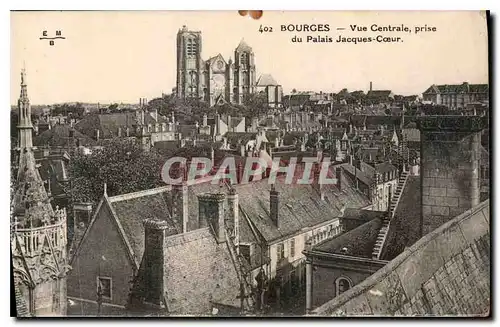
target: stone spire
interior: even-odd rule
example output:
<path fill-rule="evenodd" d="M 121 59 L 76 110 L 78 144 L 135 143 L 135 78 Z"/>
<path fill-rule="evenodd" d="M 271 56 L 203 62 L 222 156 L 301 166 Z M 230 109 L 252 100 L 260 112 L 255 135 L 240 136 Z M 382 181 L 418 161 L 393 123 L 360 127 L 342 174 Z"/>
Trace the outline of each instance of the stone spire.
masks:
<path fill-rule="evenodd" d="M 29 308 L 30 314 L 34 316 L 45 315 L 66 315 L 66 281 L 65 276 L 68 270 L 66 248 L 67 242 L 66 209 L 53 209 L 42 179 L 38 171 L 32 144 L 32 134 L 31 111 L 27 91 L 25 73 L 24 68 L 21 75 L 21 94 L 18 102 L 19 118 L 18 130 L 19 136 L 19 162 L 11 212 L 11 242 L 13 274 L 16 288 L 23 287 L 28 290 L 22 295 L 26 303 L 31 303 Z M 46 291 L 51 288 L 56 279 L 61 290 L 55 290 L 51 295 Z M 41 298 L 51 300 L 34 301 Z"/>
<path fill-rule="evenodd" d="M 33 126 L 31 120 L 31 109 L 27 91 L 26 77 L 26 73 L 24 67 L 21 73 L 21 89 L 20 96 L 18 102 L 18 142 L 18 148 L 32 148 L 32 136 Z"/>

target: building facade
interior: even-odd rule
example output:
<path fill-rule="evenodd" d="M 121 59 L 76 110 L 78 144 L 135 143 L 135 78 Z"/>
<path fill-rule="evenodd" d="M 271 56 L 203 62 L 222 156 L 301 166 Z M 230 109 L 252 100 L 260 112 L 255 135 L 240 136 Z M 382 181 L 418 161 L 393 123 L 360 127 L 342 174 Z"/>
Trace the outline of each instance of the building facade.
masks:
<path fill-rule="evenodd" d="M 431 85 L 423 94 L 423 101 L 429 101 L 437 105 L 443 105 L 453 109 L 466 108 L 469 103 L 488 102 L 489 96 L 489 84 L 470 84 L 465 82 L 461 84 L 451 85 Z"/>
<path fill-rule="evenodd" d="M 178 97 L 183 99 L 192 98 L 208 102 L 210 106 L 226 103 L 242 104 L 246 96 L 255 93 L 256 89 L 256 70 L 253 49 L 242 40 L 234 51 L 234 61 L 230 58 L 226 61 L 221 54 L 219 54 L 206 60 L 202 60 L 202 37 L 200 31 L 191 31 L 185 26 L 177 32 L 177 80 L 176 93 Z"/>

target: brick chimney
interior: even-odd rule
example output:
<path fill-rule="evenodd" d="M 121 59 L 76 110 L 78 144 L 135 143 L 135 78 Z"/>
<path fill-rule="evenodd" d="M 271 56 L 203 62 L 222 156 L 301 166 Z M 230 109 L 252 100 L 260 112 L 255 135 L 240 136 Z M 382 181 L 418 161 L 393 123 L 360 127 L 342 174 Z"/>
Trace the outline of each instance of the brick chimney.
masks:
<path fill-rule="evenodd" d="M 172 234 L 172 230 L 168 222 L 158 220 L 148 219 L 144 221 L 145 235 L 145 246 L 143 258 L 145 270 L 143 275 L 144 281 L 142 284 L 144 288 L 144 302 L 160 306 L 163 304 L 164 285 L 164 249 L 165 237 Z"/>
<path fill-rule="evenodd" d="M 232 187 L 229 192 L 227 197 L 228 209 L 228 216 L 227 223 L 228 229 L 233 231 L 231 236 L 235 238 L 233 241 L 235 245 L 239 245 L 239 202 L 238 195 L 234 187 Z"/>
<path fill-rule="evenodd" d="M 271 219 L 275 225 L 279 228 L 279 192 L 275 190 L 275 185 L 273 184 L 271 185 L 270 196 L 270 215 Z"/>
<path fill-rule="evenodd" d="M 200 228 L 203 221 L 211 228 L 218 243 L 222 243 L 225 242 L 226 233 L 225 226 L 225 219 L 224 215 L 225 211 L 225 203 L 226 195 L 222 193 L 207 193 L 198 195 L 199 208 L 199 212 Z"/>
<path fill-rule="evenodd" d="M 172 215 L 173 219 L 182 224 L 182 233 L 188 232 L 188 188 L 186 183 L 172 185 L 171 195 L 172 197 Z"/>
<path fill-rule="evenodd" d="M 487 117 L 461 116 L 423 116 L 416 122 L 421 134 L 421 179 L 422 209 L 420 226 L 421 236 L 425 235 L 458 215 L 479 204 L 480 198 L 480 181 L 479 177 L 480 163 L 481 132 L 487 125 Z"/>
<path fill-rule="evenodd" d="M 342 167 L 336 167 L 335 171 L 336 173 L 337 184 L 336 185 L 339 190 L 341 190 L 341 183 L 342 171 Z"/>

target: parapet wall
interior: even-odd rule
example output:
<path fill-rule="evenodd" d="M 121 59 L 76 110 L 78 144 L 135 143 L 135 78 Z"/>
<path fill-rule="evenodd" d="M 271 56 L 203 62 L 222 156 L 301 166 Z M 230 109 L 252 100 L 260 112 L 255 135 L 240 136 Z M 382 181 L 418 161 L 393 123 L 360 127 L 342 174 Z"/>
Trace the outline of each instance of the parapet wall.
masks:
<path fill-rule="evenodd" d="M 355 316 L 372 315 L 419 316 L 487 316 L 490 311 L 490 218 L 489 199 L 444 224 L 425 236 L 381 269 L 361 283 L 313 311 L 310 315 Z"/>

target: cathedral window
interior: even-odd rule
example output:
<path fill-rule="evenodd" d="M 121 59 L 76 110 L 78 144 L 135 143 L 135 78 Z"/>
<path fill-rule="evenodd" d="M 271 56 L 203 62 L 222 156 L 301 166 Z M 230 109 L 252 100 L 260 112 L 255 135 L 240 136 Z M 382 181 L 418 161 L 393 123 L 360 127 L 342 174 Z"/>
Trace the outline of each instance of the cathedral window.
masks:
<path fill-rule="evenodd" d="M 195 40 L 193 39 L 187 39 L 186 49 L 188 57 L 189 56 L 195 56 L 197 52 L 198 48 L 198 46 Z"/>
<path fill-rule="evenodd" d="M 240 59 L 240 64 L 243 65 L 248 65 L 248 58 L 247 53 L 242 53 Z"/>

